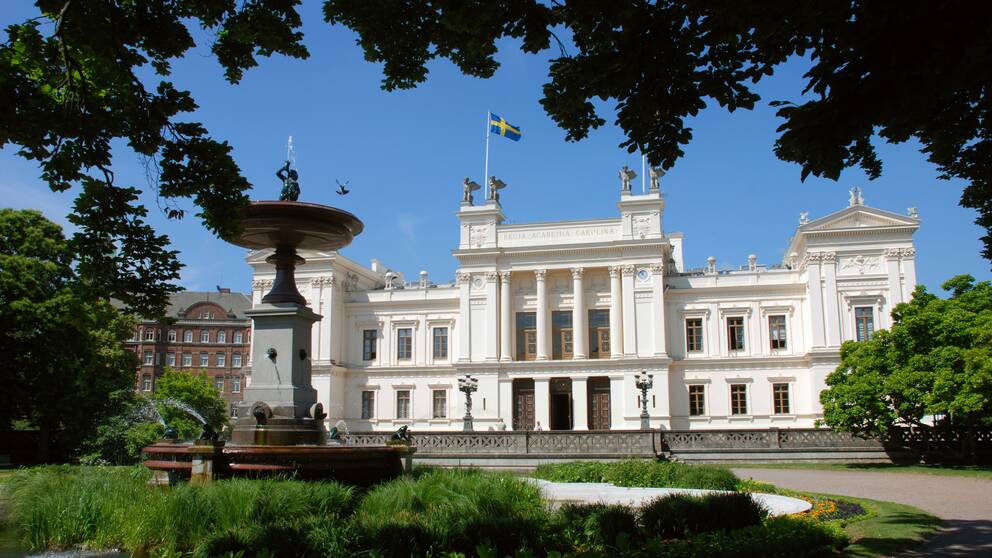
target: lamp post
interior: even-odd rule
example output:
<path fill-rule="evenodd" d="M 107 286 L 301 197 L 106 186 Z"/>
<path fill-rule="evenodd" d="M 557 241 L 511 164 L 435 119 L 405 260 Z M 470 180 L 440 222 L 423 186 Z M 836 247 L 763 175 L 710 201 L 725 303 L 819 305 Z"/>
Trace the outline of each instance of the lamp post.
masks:
<path fill-rule="evenodd" d="M 466 401 L 466 412 L 463 421 L 463 431 L 469 432 L 474 430 L 473 425 L 473 418 L 471 413 L 472 405 L 472 393 L 478 390 L 478 379 L 474 378 L 468 373 L 466 376 L 458 379 L 458 390 L 465 393 Z"/>
<path fill-rule="evenodd" d="M 647 391 L 653 387 L 653 375 L 647 374 L 645 370 L 642 374 L 635 374 L 635 385 L 641 392 L 641 403 L 642 411 L 640 415 L 641 425 L 640 424 L 642 430 L 646 430 L 650 429 L 650 419 L 647 407 Z"/>

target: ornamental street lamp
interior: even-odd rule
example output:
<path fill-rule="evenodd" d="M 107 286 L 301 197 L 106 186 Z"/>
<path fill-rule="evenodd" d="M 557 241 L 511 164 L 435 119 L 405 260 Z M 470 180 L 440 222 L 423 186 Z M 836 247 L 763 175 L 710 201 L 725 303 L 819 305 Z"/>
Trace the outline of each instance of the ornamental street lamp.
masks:
<path fill-rule="evenodd" d="M 647 391 L 653 387 L 653 375 L 647 374 L 645 370 L 642 374 L 635 374 L 635 385 L 641 392 L 641 403 L 642 411 L 640 415 L 641 429 L 646 430 L 650 429 L 650 419 L 647 407 Z"/>
<path fill-rule="evenodd" d="M 478 379 L 474 378 L 468 373 L 466 376 L 458 379 L 458 389 L 466 395 L 466 413 L 463 420 L 463 431 L 473 431 L 473 418 L 471 413 L 472 405 L 472 393 L 478 390 Z"/>

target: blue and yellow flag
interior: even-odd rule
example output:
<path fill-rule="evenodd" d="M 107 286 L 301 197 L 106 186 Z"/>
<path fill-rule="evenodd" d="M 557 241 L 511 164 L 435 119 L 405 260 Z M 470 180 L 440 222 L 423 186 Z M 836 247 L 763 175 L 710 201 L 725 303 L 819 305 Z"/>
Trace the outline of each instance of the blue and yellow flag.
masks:
<path fill-rule="evenodd" d="M 521 129 L 508 123 L 505 119 L 492 113 L 489 113 L 490 132 L 500 136 L 505 137 L 514 141 L 518 141 L 521 137 Z"/>

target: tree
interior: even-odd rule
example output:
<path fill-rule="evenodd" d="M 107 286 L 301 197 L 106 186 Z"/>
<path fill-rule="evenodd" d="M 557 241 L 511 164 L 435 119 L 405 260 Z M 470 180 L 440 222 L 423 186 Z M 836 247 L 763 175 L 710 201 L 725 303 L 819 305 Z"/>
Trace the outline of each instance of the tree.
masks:
<path fill-rule="evenodd" d="M 961 275 L 948 280 L 942 287 L 951 294 L 946 300 L 927 292 L 925 287 L 918 286 L 910 302 L 897 305 L 892 312 L 893 324 L 889 331 L 879 330 L 870 341 L 844 343 L 841 348 L 841 364 L 826 379 L 827 389 L 820 394 L 826 425 L 864 437 L 881 437 L 898 426 L 911 427 L 930 433 L 940 431 L 951 432 L 962 439 L 961 453 L 967 454 L 972 451 L 975 435 L 979 429 L 992 427 L 992 283 L 985 281 L 976 284 L 973 276 Z"/>
<path fill-rule="evenodd" d="M 197 374 L 176 370 L 166 367 L 165 373 L 157 382 L 154 400 L 166 424 L 176 430 L 181 439 L 195 438 L 200 435 L 203 429 L 202 425 L 186 411 L 175 405 L 175 401 L 187 405 L 199 413 L 214 430 L 219 432 L 226 421 L 226 403 L 216 388 L 210 384 L 205 370 Z"/>
<path fill-rule="evenodd" d="M 775 100 L 782 123 L 774 151 L 779 158 L 801 164 L 803 180 L 810 174 L 836 179 L 844 168 L 859 165 L 874 179 L 883 170 L 872 142 L 878 137 L 894 144 L 916 138 L 944 178 L 966 182 L 960 205 L 978 210 L 977 223 L 986 229 L 984 255 L 992 260 L 992 136 L 988 69 L 992 64 L 992 4 L 966 1 L 850 2 L 619 1 L 459 0 L 325 0 L 324 20 L 356 30 L 367 60 L 384 64 L 384 89 L 411 88 L 427 80 L 427 63 L 438 57 L 450 59 L 465 74 L 485 78 L 494 75 L 498 40 L 515 38 L 524 52 L 536 53 L 555 45 L 560 54 L 551 60 L 542 105 L 570 140 L 580 140 L 605 122 L 591 102 L 595 99 L 615 102 L 616 121 L 627 137 L 620 147 L 645 153 L 653 164 L 672 167 L 693 135 L 685 121 L 713 102 L 729 110 L 752 109 L 760 99 L 752 87 L 792 56 L 807 56 L 813 63 L 797 103 Z M 7 28 L 7 42 L 0 46 L 0 146 L 17 145 L 22 156 L 40 163 L 42 177 L 54 191 L 82 186 L 71 220 L 81 229 L 72 238 L 82 272 L 92 276 L 92 288 L 123 301 L 140 315 L 162 316 L 180 266 L 165 237 L 148 226 L 134 185 L 117 185 L 110 165 L 111 143 L 118 139 L 150 161 L 156 192 L 170 218 L 184 217 L 178 201 L 191 198 L 207 228 L 225 238 L 233 234 L 248 185 L 224 141 L 213 139 L 202 125 L 182 117 L 198 107 L 189 92 L 168 81 L 170 62 L 186 55 L 195 44 L 193 25 L 214 37 L 212 51 L 233 85 L 264 56 L 277 54 L 306 59 L 296 0 L 151 0 L 88 2 L 77 0 L 37 0 L 40 16 Z"/>
<path fill-rule="evenodd" d="M 36 0 L 40 16 L 7 28 L 7 41 L 0 46 L 0 145 L 17 144 L 21 156 L 40 163 L 41 175 L 53 192 L 82 187 L 69 220 L 80 228 L 71 241 L 79 274 L 90 278 L 84 288 L 119 299 L 138 314 L 153 317 L 163 315 L 180 266 L 164 235 L 159 235 L 144 221 L 148 210 L 138 202 L 139 188 L 116 183 L 111 166 L 111 147 L 116 141 L 148 160 L 148 169 L 157 175 L 156 194 L 170 218 L 184 217 L 177 201 L 192 198 L 207 229 L 226 237 L 236 232 L 238 211 L 247 201 L 246 191 L 250 186 L 230 154 L 231 145 L 211 138 L 203 126 L 182 116 L 198 108 L 190 94 L 168 81 L 171 61 L 185 55 L 195 44 L 191 29 L 198 27 L 215 38 L 211 49 L 231 83 L 238 83 L 246 69 L 256 66 L 258 57 L 278 53 L 303 59 L 309 54 L 300 42 L 298 0 L 194 0 L 128 1 Z"/>
<path fill-rule="evenodd" d="M 98 464 L 125 465 L 137 463 L 140 459 L 143 448 L 161 439 L 165 431 L 164 427 L 149 410 L 154 403 L 147 397 L 131 388 L 112 394 L 110 399 L 117 413 L 108 417 L 97 426 L 94 435 L 84 442 L 79 461 L 84 464 Z"/>
<path fill-rule="evenodd" d="M 71 249 L 60 228 L 36 211 L 0 209 L 0 354 L 4 355 L 4 365 L 0 369 L 0 431 L 10 430 L 19 424 L 38 430 L 41 443 L 40 456 L 43 461 L 63 461 L 74 456 L 82 441 L 102 419 L 115 411 L 109 395 L 133 386 L 136 357 L 122 345 L 132 330 L 133 322 L 113 308 L 106 299 L 95 298 L 76 271 Z"/>

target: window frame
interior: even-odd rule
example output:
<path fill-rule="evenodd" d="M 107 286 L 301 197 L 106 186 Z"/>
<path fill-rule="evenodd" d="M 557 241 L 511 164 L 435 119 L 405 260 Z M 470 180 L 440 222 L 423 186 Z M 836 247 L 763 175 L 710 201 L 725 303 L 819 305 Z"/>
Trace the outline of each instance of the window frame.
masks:
<path fill-rule="evenodd" d="M 412 414 L 412 389 L 408 388 L 404 388 L 395 390 L 395 403 L 394 414 L 396 420 L 411 420 Z M 401 398 L 404 394 L 406 395 L 402 399 L 405 403 L 405 408 L 401 406 Z M 404 411 L 402 414 L 400 410 Z"/>
<path fill-rule="evenodd" d="M 853 310 L 854 318 L 854 326 L 855 340 L 859 342 L 866 341 L 870 341 L 874 336 L 876 329 L 874 323 L 875 306 L 870 306 L 863 305 L 859 306 L 854 306 Z M 862 336 L 861 324 L 864 320 L 866 327 L 864 336 Z M 867 311 L 868 315 L 864 316 L 859 315 L 859 311 Z"/>
<path fill-rule="evenodd" d="M 219 343 L 226 343 L 226 330 L 218 330 L 216 334 L 216 342 Z"/>
<path fill-rule="evenodd" d="M 699 417 L 706 416 L 706 384 L 702 383 L 692 383 L 687 386 L 689 399 L 688 414 L 691 417 Z M 694 388 L 699 388 L 700 392 L 698 396 L 700 408 L 693 412 L 694 396 Z"/>
<path fill-rule="evenodd" d="M 436 360 L 445 360 L 449 358 L 450 341 L 449 334 L 450 331 L 448 326 L 436 326 L 432 328 L 432 357 Z M 443 334 L 438 334 L 443 331 Z M 439 348 L 439 341 L 441 345 Z"/>
<path fill-rule="evenodd" d="M 787 382 L 775 382 L 771 384 L 772 398 L 772 409 L 773 415 L 788 415 L 792 414 L 791 397 L 791 385 Z M 780 400 L 778 390 L 780 388 L 784 388 L 784 408 L 780 408 Z"/>
<path fill-rule="evenodd" d="M 691 316 L 684 318 L 685 336 L 685 349 L 687 354 L 698 354 L 703 353 L 705 348 L 704 339 L 705 326 L 703 317 L 699 316 Z M 696 341 L 694 349 L 692 341 Z M 694 333 L 692 332 L 698 328 L 698 332 Z"/>
<path fill-rule="evenodd" d="M 177 362 L 176 357 L 176 352 L 166 352 L 166 365 L 171 367 L 175 367 Z"/>
<path fill-rule="evenodd" d="M 151 375 L 145 374 L 142 378 L 142 391 L 147 392 L 152 391 L 153 387 L 153 380 Z"/>
<path fill-rule="evenodd" d="M 210 334 L 209 330 L 201 330 L 200 333 L 200 341 L 198 341 L 202 344 L 206 344 L 210 343 Z"/>
<path fill-rule="evenodd" d="M 371 362 L 377 360 L 377 348 L 379 333 L 379 329 L 362 329 L 362 360 L 366 362 Z"/>
<path fill-rule="evenodd" d="M 224 376 L 220 375 L 214 377 L 214 387 L 222 394 L 225 392 L 226 384 Z"/>
<path fill-rule="evenodd" d="M 439 420 L 448 418 L 448 399 L 447 394 L 448 390 L 443 388 L 433 388 L 431 397 L 432 405 L 432 419 Z M 442 404 L 440 408 L 440 415 L 438 412 L 439 409 L 438 404 L 438 395 L 440 395 L 442 400 Z"/>
<path fill-rule="evenodd" d="M 748 383 L 729 383 L 729 391 L 730 397 L 729 401 L 730 405 L 730 416 L 738 417 L 745 416 L 749 416 Z M 735 401 L 735 388 L 741 388 L 741 401 Z M 735 406 L 740 402 L 743 404 L 743 408 L 739 410 Z"/>
<path fill-rule="evenodd" d="M 193 331 L 188 329 L 184 330 L 183 337 L 184 341 L 182 342 L 187 343 L 192 343 L 193 341 Z"/>
<path fill-rule="evenodd" d="M 787 316 L 783 314 L 772 314 L 767 316 L 769 340 L 769 348 L 773 351 L 779 351 L 788 350 L 788 325 Z M 780 339 L 776 339 L 776 329 L 780 332 Z M 773 325 L 773 320 L 781 322 Z"/>
<path fill-rule="evenodd" d="M 146 341 L 155 341 L 155 329 L 153 328 L 148 328 L 144 330 L 143 340 Z"/>
<path fill-rule="evenodd" d="M 199 358 L 198 362 L 200 367 L 209 367 L 209 353 L 205 352 L 199 352 Z"/>
<path fill-rule="evenodd" d="M 398 327 L 396 330 L 396 357 L 397 361 L 413 361 L 414 332 L 413 327 Z"/>
<path fill-rule="evenodd" d="M 234 352 L 232 355 L 232 368 L 242 368 L 242 353 L 238 352 Z"/>
<path fill-rule="evenodd" d="M 375 410 L 375 404 L 376 394 L 375 390 L 361 390 L 361 401 L 360 414 L 361 420 L 374 420 L 376 415 Z"/>
<path fill-rule="evenodd" d="M 149 366 L 153 365 L 154 359 L 153 352 L 150 350 L 145 350 L 143 353 L 142 360 L 143 366 Z"/>
<path fill-rule="evenodd" d="M 742 315 L 729 315 L 725 317 L 725 327 L 727 335 L 727 350 L 730 352 L 742 352 L 747 350 L 746 320 L 746 316 Z M 739 346 L 735 346 L 737 337 L 733 333 L 738 327 L 740 331 L 739 342 Z M 731 325 L 732 320 L 736 322 L 739 320 L 739 325 Z"/>
<path fill-rule="evenodd" d="M 241 376 L 231 376 L 231 393 L 241 393 L 241 383 L 242 381 Z"/>
<path fill-rule="evenodd" d="M 182 355 L 182 367 L 192 367 L 192 352 L 183 352 Z"/>
<path fill-rule="evenodd" d="M 233 337 L 233 343 L 239 345 L 244 343 L 244 335 L 242 331 L 238 330 L 234 332 Z"/>
<path fill-rule="evenodd" d="M 172 342 L 172 343 L 176 342 L 178 338 L 176 330 L 169 330 L 167 336 L 167 338 L 168 342 Z"/>
<path fill-rule="evenodd" d="M 215 353 L 215 366 L 220 367 L 226 367 L 226 353 L 222 352 Z"/>

